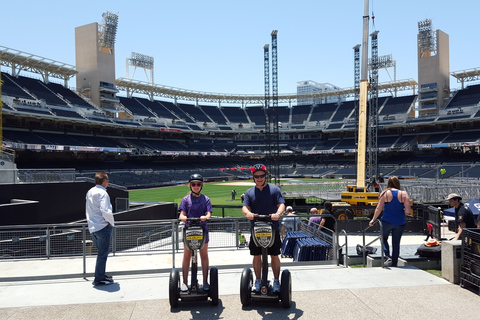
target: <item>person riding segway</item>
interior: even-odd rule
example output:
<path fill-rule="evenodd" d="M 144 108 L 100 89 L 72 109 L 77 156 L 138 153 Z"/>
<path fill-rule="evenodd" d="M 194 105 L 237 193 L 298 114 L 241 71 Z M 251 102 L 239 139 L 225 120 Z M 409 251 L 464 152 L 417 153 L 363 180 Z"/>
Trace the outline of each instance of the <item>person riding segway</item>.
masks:
<path fill-rule="evenodd" d="M 218 270 L 214 266 L 210 270 L 210 284 L 207 283 L 209 263 L 208 256 L 208 246 L 209 238 L 206 220 L 211 218 L 212 207 L 209 198 L 201 193 L 203 185 L 203 177 L 199 174 L 195 174 L 190 177 L 190 193 L 182 199 L 180 206 L 180 215 L 179 220 L 183 221 L 185 225 L 183 232 L 184 246 L 184 254 L 182 266 L 183 280 L 181 284 L 178 270 L 173 268 L 170 275 L 169 291 L 170 305 L 174 308 L 178 303 L 178 299 L 185 300 L 205 300 L 210 296 L 213 305 L 218 305 Z M 197 253 L 199 250 L 202 264 L 203 285 L 199 285 L 197 279 L 198 264 L 197 259 Z M 188 274 L 191 261 L 191 283 L 188 287 Z"/>
<path fill-rule="evenodd" d="M 277 302 L 281 300 L 284 307 L 289 308 L 291 305 L 291 275 L 287 269 L 282 272 L 281 283 L 279 278 L 280 274 L 280 261 L 279 256 L 281 247 L 279 219 L 285 210 L 285 203 L 281 191 L 276 185 L 266 183 L 267 168 L 262 164 L 256 164 L 251 169 L 256 185 L 245 192 L 245 199 L 242 212 L 251 222 L 251 238 L 249 242 L 250 255 L 253 255 L 253 267 L 256 279 L 254 284 L 252 270 L 249 268 L 245 268 L 242 274 L 240 286 L 240 297 L 243 305 L 248 305 L 251 300 L 259 300 Z M 271 258 L 271 266 L 274 276 L 273 287 L 267 279 L 268 275 L 268 254 Z"/>

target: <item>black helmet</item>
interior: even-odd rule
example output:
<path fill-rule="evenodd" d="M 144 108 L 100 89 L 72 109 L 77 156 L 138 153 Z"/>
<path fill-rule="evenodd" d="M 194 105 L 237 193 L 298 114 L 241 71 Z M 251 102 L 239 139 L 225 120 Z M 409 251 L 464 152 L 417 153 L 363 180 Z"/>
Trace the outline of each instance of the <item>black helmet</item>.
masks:
<path fill-rule="evenodd" d="M 254 166 L 250 168 L 252 172 L 252 174 L 253 174 L 258 171 L 265 171 L 263 172 L 267 173 L 267 169 L 265 165 L 261 164 L 255 164 Z"/>
<path fill-rule="evenodd" d="M 198 181 L 203 182 L 203 178 L 202 175 L 198 174 L 192 174 L 189 179 L 189 182 L 196 181 Z"/>

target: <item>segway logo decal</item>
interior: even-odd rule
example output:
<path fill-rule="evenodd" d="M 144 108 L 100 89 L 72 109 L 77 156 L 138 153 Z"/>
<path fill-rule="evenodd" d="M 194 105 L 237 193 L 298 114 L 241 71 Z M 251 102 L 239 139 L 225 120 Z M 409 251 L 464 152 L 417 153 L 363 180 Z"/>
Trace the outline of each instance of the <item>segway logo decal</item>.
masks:
<path fill-rule="evenodd" d="M 201 246 L 203 241 L 203 234 L 202 230 L 195 229 L 191 229 L 186 231 L 185 238 L 188 246 L 190 250 L 193 250 L 200 249 Z"/>
<path fill-rule="evenodd" d="M 272 237 L 272 233 L 270 228 L 257 228 L 255 231 L 255 236 L 257 240 L 261 247 L 267 248 L 269 245 L 271 241 Z"/>

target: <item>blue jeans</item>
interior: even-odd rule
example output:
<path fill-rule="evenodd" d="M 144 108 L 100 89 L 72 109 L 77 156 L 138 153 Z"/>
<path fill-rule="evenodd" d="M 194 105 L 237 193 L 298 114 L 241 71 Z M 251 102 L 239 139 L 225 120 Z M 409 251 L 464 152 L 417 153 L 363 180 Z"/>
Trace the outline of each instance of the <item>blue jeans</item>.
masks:
<path fill-rule="evenodd" d="M 402 235 L 404 231 L 404 225 L 399 226 L 397 225 L 391 224 L 387 222 L 382 220 L 383 232 L 382 236 L 383 240 L 384 252 L 386 256 L 391 257 L 392 261 L 392 267 L 396 267 L 398 263 L 399 254 L 400 250 L 400 242 Z M 392 254 L 390 255 L 388 240 L 390 233 L 392 234 Z"/>
<path fill-rule="evenodd" d="M 105 275 L 106 263 L 108 255 L 110 251 L 110 241 L 113 229 L 113 226 L 108 225 L 104 228 L 98 231 L 91 234 L 93 242 L 97 248 L 98 252 L 96 261 L 95 272 L 95 276 L 94 283 L 99 282 L 97 281 L 105 280 Z"/>

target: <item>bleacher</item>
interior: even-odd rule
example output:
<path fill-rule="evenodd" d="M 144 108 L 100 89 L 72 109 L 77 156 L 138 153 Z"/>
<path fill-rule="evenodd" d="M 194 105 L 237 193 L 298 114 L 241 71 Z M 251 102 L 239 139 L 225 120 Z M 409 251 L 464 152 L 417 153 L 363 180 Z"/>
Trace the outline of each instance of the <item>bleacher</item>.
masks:
<path fill-rule="evenodd" d="M 302 124 L 307 120 L 312 108 L 312 106 L 308 105 L 303 105 L 301 106 L 294 106 L 292 109 L 292 124 Z"/>
<path fill-rule="evenodd" d="M 472 85 L 462 90 L 459 90 L 451 100 L 445 107 L 445 109 L 460 108 L 460 107 L 475 106 L 480 102 L 480 85 Z"/>
<path fill-rule="evenodd" d="M 67 105 L 66 102 L 61 99 L 46 86 L 42 81 L 22 76 L 15 77 L 10 77 L 10 79 L 21 87 L 27 88 L 29 92 L 39 100 L 44 100 L 47 104 L 52 105 Z"/>
<path fill-rule="evenodd" d="M 321 104 L 315 105 L 312 109 L 312 114 L 310 120 L 311 121 L 326 121 L 330 119 L 333 115 L 339 104 L 335 103 L 329 103 L 327 104 Z"/>
<path fill-rule="evenodd" d="M 346 102 L 343 102 L 337 109 L 332 119 L 330 120 L 333 122 L 340 121 L 344 121 L 344 119 L 349 117 L 349 115 L 353 112 L 354 106 L 354 101 L 350 101 Z"/>
<path fill-rule="evenodd" d="M 263 106 L 253 106 L 251 107 L 246 107 L 245 110 L 248 115 L 248 116 L 253 123 L 258 126 L 265 126 L 266 122 L 265 112 Z"/>
<path fill-rule="evenodd" d="M 202 106 L 202 110 L 216 123 L 220 125 L 226 125 L 227 123 L 225 117 L 218 107 L 214 106 Z"/>
<path fill-rule="evenodd" d="M 411 106 L 415 100 L 417 96 L 404 96 L 400 97 L 389 97 L 386 101 L 384 105 L 379 114 L 380 118 L 382 116 L 388 115 L 399 114 L 407 114 L 408 111 Z"/>
<path fill-rule="evenodd" d="M 138 100 L 136 100 L 140 98 L 131 98 L 119 97 L 120 103 L 128 109 L 133 115 L 137 116 L 154 117 L 155 115 L 148 110 L 144 104 L 143 104 Z"/>
<path fill-rule="evenodd" d="M 235 107 L 224 107 L 220 109 L 224 112 L 223 113 L 230 123 L 248 123 L 248 121 L 247 117 L 243 108 Z"/>
<path fill-rule="evenodd" d="M 210 122 L 210 120 L 200 107 L 194 106 L 196 105 L 184 104 L 178 103 L 178 108 L 182 110 L 185 114 L 189 115 L 195 122 Z"/>

